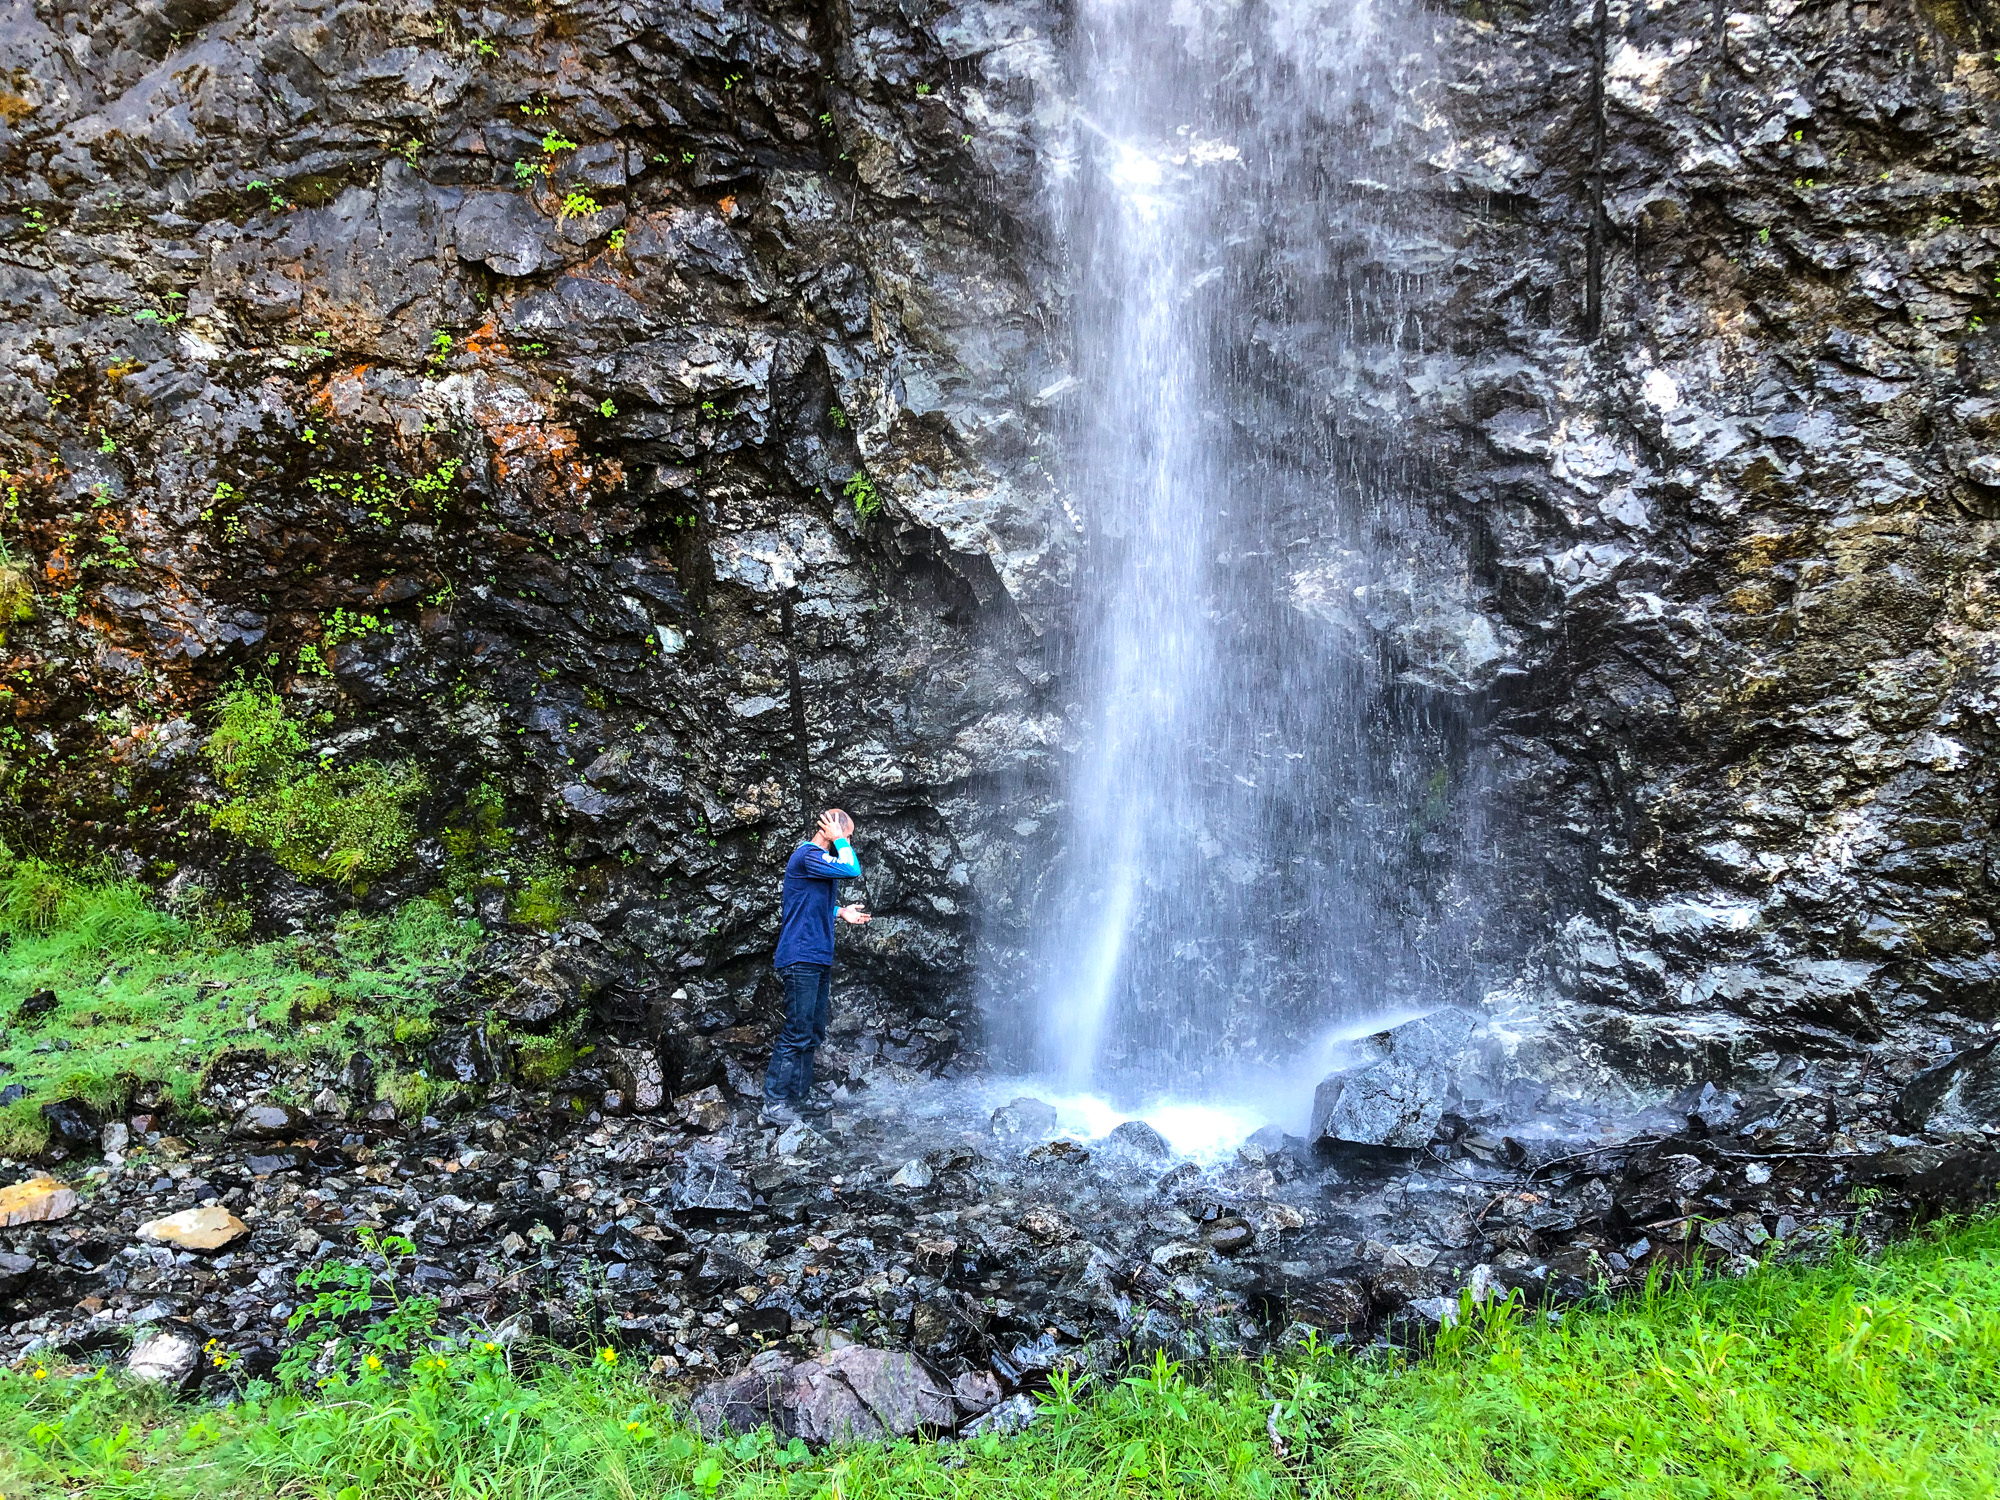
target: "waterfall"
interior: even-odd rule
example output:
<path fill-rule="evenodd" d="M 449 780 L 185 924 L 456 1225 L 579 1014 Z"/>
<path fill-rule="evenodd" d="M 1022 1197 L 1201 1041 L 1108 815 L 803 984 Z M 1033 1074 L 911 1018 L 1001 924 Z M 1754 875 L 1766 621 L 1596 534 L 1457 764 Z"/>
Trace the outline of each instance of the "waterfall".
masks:
<path fill-rule="evenodd" d="M 1070 48 L 1079 115 L 1075 151 L 1054 175 L 1066 243 L 1077 395 L 1063 434 L 1063 477 L 1088 533 L 1077 641 L 1081 745 L 1068 778 L 1061 852 L 1040 911 L 1039 987 L 1017 1026 L 1019 1051 L 1056 1088 L 1121 1098 L 1210 1097 L 1268 1088 L 1272 1069 L 1304 1068 L 1340 1023 L 1427 1002 L 1462 980 L 1463 952 L 1450 884 L 1467 825 L 1463 710 L 1417 642 L 1463 560 L 1428 515 L 1401 410 L 1404 365 L 1421 353 L 1421 294 L 1438 249 L 1407 201 L 1412 111 L 1426 71 L 1420 18 L 1358 0 L 1080 0 Z"/>

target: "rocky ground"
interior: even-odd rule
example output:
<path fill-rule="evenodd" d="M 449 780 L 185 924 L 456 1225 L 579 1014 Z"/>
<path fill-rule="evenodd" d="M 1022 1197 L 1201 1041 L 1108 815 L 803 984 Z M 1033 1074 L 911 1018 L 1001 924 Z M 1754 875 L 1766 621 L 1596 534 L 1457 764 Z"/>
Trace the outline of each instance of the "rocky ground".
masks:
<path fill-rule="evenodd" d="M 1498 1099 L 1458 1087 L 1418 1149 L 1307 1141 L 1269 1126 L 1233 1149 L 1190 1158 L 1137 1120 L 1085 1141 L 1048 1104 L 1001 1086 L 939 1080 L 883 1058 L 834 1057 L 843 1080 L 799 1123 L 766 1122 L 740 1076 L 638 1114 L 615 1092 L 578 1118 L 560 1100 L 503 1086 L 452 1118 L 399 1121 L 354 1094 L 367 1064 L 290 1079 L 251 1059 L 213 1071 L 205 1101 L 228 1126 L 195 1127 L 153 1114 L 99 1123 L 73 1118 L 46 1176 L 14 1162 L 0 1206 L 0 1359 L 128 1358 L 191 1389 L 269 1375 L 288 1342 L 300 1272 L 339 1258 L 392 1268 L 357 1244 L 366 1229 L 406 1236 L 417 1248 L 384 1278 L 401 1297 L 435 1296 L 445 1326 L 575 1347 L 612 1346 L 697 1395 L 697 1414 L 739 1426 L 768 1420 L 803 1437 L 1008 1420 L 1027 1408 L 1005 1403 L 1063 1369 L 1108 1368 L 1163 1348 L 1176 1357 L 1259 1350 L 1319 1330 L 1322 1339 L 1409 1342 L 1455 1316 L 1458 1297 L 1515 1290 L 1553 1310 L 1698 1262 L 1726 1275 L 1851 1234 L 1875 1240 L 1930 1208 L 1969 1201 L 2000 1179 L 1994 1134 L 2000 1072 L 1990 1044 L 1923 1071 L 1786 1061 L 1764 1085 L 1737 1094 L 1706 1086 L 1648 1113 L 1616 1119 L 1518 1080 Z M 273 1092 L 312 1087 L 312 1112 L 273 1102 Z"/>

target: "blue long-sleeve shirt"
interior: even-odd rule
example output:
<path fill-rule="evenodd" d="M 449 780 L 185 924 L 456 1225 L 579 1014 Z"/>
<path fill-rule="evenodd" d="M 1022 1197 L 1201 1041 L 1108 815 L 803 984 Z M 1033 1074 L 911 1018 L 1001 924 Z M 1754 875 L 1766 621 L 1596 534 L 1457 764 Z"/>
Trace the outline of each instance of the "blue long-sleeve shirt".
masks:
<path fill-rule="evenodd" d="M 783 879 L 781 906 L 781 930 L 773 965 L 779 969 L 794 963 L 832 964 L 834 955 L 835 892 L 839 880 L 859 878 L 862 871 L 847 839 L 839 839 L 831 852 L 809 842 L 798 847 L 788 860 Z"/>

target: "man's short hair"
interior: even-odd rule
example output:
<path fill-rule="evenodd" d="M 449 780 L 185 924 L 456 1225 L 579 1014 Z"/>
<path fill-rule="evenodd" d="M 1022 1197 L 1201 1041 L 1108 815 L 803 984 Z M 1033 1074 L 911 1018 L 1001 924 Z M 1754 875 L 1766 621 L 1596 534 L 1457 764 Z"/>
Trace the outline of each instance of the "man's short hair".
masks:
<path fill-rule="evenodd" d="M 841 836 L 847 836 L 853 832 L 854 824 L 853 818 L 843 810 L 836 808 L 831 808 L 826 810 L 826 815 L 835 819 L 839 827 Z"/>

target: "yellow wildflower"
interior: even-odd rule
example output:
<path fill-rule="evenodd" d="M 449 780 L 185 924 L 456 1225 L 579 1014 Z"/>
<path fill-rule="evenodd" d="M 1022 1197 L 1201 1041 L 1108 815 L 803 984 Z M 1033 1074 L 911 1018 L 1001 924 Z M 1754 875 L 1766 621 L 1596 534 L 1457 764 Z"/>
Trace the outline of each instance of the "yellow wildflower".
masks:
<path fill-rule="evenodd" d="M 614 1366 L 618 1360 L 618 1355 L 614 1348 L 606 1347 L 600 1349 L 598 1353 L 599 1360 L 607 1367 Z"/>

